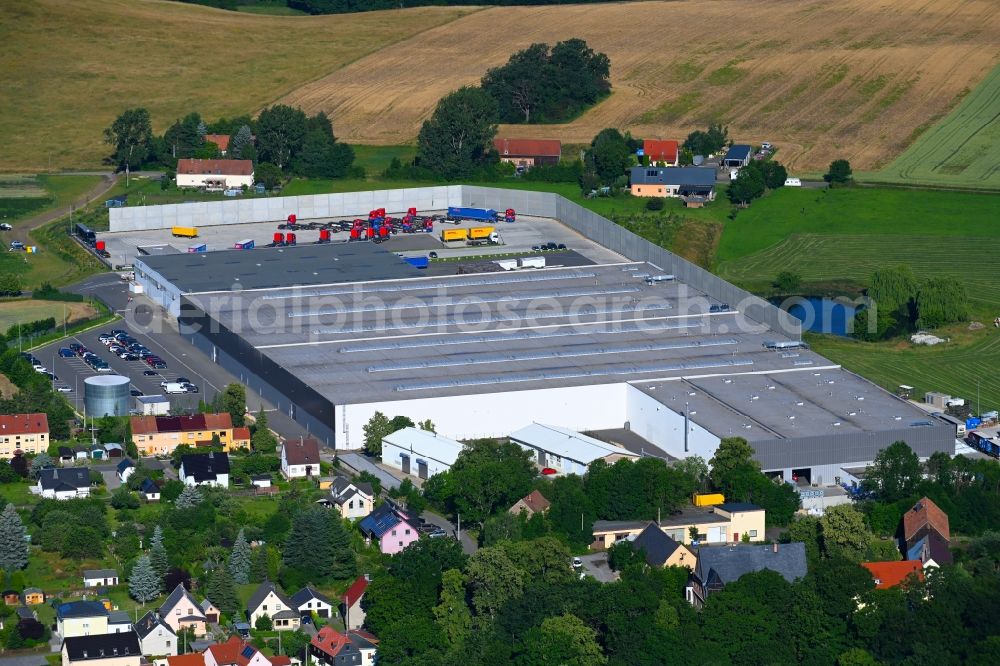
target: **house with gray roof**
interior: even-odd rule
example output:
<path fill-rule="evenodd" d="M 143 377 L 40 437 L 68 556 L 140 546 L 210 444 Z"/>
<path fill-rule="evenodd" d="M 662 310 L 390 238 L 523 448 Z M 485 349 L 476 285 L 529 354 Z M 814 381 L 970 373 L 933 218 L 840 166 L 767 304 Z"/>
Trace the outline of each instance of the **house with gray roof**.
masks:
<path fill-rule="evenodd" d="M 713 168 L 703 167 L 664 167 L 638 166 L 632 168 L 630 174 L 630 188 L 633 196 L 650 197 L 700 197 L 707 201 L 712 201 L 715 197 L 716 172 Z"/>
<path fill-rule="evenodd" d="M 41 470 L 38 481 L 35 487 L 35 493 L 45 498 L 63 500 L 90 496 L 90 468 L 47 468 Z"/>
<path fill-rule="evenodd" d="M 119 576 L 117 571 L 113 569 L 99 569 L 97 570 L 84 570 L 83 575 L 84 587 L 88 588 L 97 587 L 113 586 L 119 584 Z"/>
<path fill-rule="evenodd" d="M 272 582 L 266 581 L 261 583 L 248 600 L 247 609 L 247 616 L 252 627 L 256 625 L 258 619 L 265 616 L 271 618 L 274 629 L 279 631 L 288 630 L 297 630 L 300 626 L 300 616 L 296 604 L 290 599 Z"/>
<path fill-rule="evenodd" d="M 310 616 L 314 613 L 320 618 L 331 618 L 334 606 L 331 600 L 308 585 L 294 594 L 290 599 L 292 603 L 297 609 L 301 617 L 305 618 Z"/>
<path fill-rule="evenodd" d="M 643 553 L 647 563 L 651 567 L 661 568 L 669 566 L 682 566 L 691 570 L 695 568 L 696 558 L 692 552 L 686 547 L 666 534 L 655 522 L 651 522 L 631 543 L 634 550 Z"/>
<path fill-rule="evenodd" d="M 188 628 L 193 629 L 196 636 L 202 636 L 206 634 L 206 623 L 207 619 L 200 605 L 182 584 L 178 584 L 159 609 L 159 614 L 175 633 Z"/>
<path fill-rule="evenodd" d="M 726 585 L 737 580 L 745 574 L 765 570 L 775 571 L 790 583 L 805 576 L 807 571 L 805 544 L 797 542 L 786 544 L 754 545 L 742 544 L 699 548 L 697 554 L 697 561 L 690 584 L 686 592 L 688 601 L 698 608 L 703 606 L 708 596 L 723 589 Z"/>
<path fill-rule="evenodd" d="M 178 646 L 177 635 L 169 625 L 165 623 L 156 610 L 150 610 L 135 623 L 135 631 L 138 636 L 143 654 L 150 657 L 169 656 L 176 656 L 178 652 Z"/>
<path fill-rule="evenodd" d="M 108 617 L 108 633 L 119 633 L 128 631 L 132 631 L 132 619 L 128 612 L 124 611 L 110 611 Z"/>

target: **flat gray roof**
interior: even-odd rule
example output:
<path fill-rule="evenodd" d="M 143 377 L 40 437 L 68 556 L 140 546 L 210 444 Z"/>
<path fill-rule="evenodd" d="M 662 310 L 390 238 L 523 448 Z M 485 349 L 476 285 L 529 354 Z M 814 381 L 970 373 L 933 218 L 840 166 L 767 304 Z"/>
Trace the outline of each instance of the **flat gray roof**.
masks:
<path fill-rule="evenodd" d="M 144 265 L 172 284 L 182 293 L 203 292 L 230 290 L 236 285 L 243 289 L 263 289 L 291 285 L 309 285 L 406 278 L 420 275 L 419 271 L 382 245 L 368 242 L 350 243 L 339 242 L 326 244 L 308 244 L 279 248 L 257 247 L 253 250 L 237 251 L 232 250 L 198 253 L 183 253 L 136 258 L 137 269 L 141 271 Z"/>
<path fill-rule="evenodd" d="M 749 372 L 784 371 L 829 365 L 829 361 L 805 349 L 782 353 L 765 350 L 764 343 L 778 337 L 765 326 L 746 319 L 738 312 L 710 312 L 713 300 L 683 284 L 670 281 L 647 285 L 644 276 L 662 274 L 654 265 L 635 263 L 438 277 L 229 293 L 200 293 L 187 297 L 197 306 L 336 405 L 504 391 Z"/>

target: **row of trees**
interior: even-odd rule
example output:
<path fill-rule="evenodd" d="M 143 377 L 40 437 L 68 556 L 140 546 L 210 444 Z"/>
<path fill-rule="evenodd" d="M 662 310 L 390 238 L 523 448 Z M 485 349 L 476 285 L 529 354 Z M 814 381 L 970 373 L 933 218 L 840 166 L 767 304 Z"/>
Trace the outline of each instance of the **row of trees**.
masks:
<path fill-rule="evenodd" d="M 302 110 L 284 105 L 275 105 L 262 111 L 256 119 L 245 116 L 206 123 L 196 111 L 176 121 L 160 136 L 154 135 L 149 111 L 141 107 L 125 109 L 104 132 L 105 142 L 113 148 L 107 162 L 126 172 L 146 166 L 163 166 L 173 170 L 179 158 L 213 159 L 221 156 L 219 146 L 205 139 L 207 134 L 226 134 L 230 136 L 226 157 L 232 159 L 247 159 L 255 161 L 255 178 L 269 187 L 276 186 L 285 175 L 328 178 L 342 177 L 352 172 L 354 153 L 350 146 L 336 139 L 329 118 L 321 112 L 309 118 Z"/>
<path fill-rule="evenodd" d="M 968 301 L 964 286 L 960 282 L 943 278 L 932 278 L 922 281 L 917 279 L 908 264 L 878 269 L 873 273 L 867 293 L 871 305 L 857 313 L 854 330 L 855 336 L 867 340 L 880 340 L 907 333 L 917 328 L 933 328 L 967 320 L 969 315 Z"/>

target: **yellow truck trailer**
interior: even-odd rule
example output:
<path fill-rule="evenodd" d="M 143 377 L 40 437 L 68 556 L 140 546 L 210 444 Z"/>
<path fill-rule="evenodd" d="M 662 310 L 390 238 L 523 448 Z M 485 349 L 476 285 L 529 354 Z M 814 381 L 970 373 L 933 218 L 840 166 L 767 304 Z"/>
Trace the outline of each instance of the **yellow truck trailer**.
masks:
<path fill-rule="evenodd" d="M 723 494 L 719 493 L 695 493 L 692 498 L 692 503 L 696 506 L 701 507 L 717 505 L 725 503 L 725 498 Z"/>
<path fill-rule="evenodd" d="M 197 228 L 193 227 L 185 227 L 174 226 L 172 229 L 172 233 L 174 237 L 196 238 L 198 234 Z"/>
<path fill-rule="evenodd" d="M 469 239 L 472 240 L 484 239 L 489 238 L 494 231 L 494 227 L 490 226 L 485 227 L 474 227 L 469 230 Z"/>
<path fill-rule="evenodd" d="M 441 240 L 444 242 L 459 241 L 463 241 L 467 239 L 469 230 L 467 229 L 444 229 L 441 234 Z"/>

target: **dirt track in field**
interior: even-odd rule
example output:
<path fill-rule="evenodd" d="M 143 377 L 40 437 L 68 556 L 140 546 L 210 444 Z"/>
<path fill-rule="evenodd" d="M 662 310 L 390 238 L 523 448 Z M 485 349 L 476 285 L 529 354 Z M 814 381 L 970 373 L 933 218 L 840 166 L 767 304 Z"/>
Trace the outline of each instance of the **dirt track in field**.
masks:
<path fill-rule="evenodd" d="M 462 85 L 476 83 L 488 68 L 504 63 L 511 53 L 534 42 L 580 37 L 611 57 L 614 94 L 571 124 L 505 128 L 500 132 L 522 136 L 559 138 L 568 143 L 586 143 L 603 127 L 616 126 L 645 137 L 682 138 L 691 130 L 718 120 L 729 126 L 731 136 L 741 141 L 770 140 L 781 147 L 781 159 L 800 169 L 820 170 L 836 157 L 847 157 L 856 169 L 875 169 L 902 151 L 919 131 L 944 115 L 966 91 L 977 85 L 1000 59 L 1000 4 L 991 0 L 844 0 L 840 2 L 789 0 L 747 2 L 743 0 L 693 1 L 570 6 L 490 8 L 442 25 L 369 55 L 287 95 L 282 101 L 331 115 L 337 135 L 347 141 L 381 144 L 410 143 L 441 95 Z"/>

